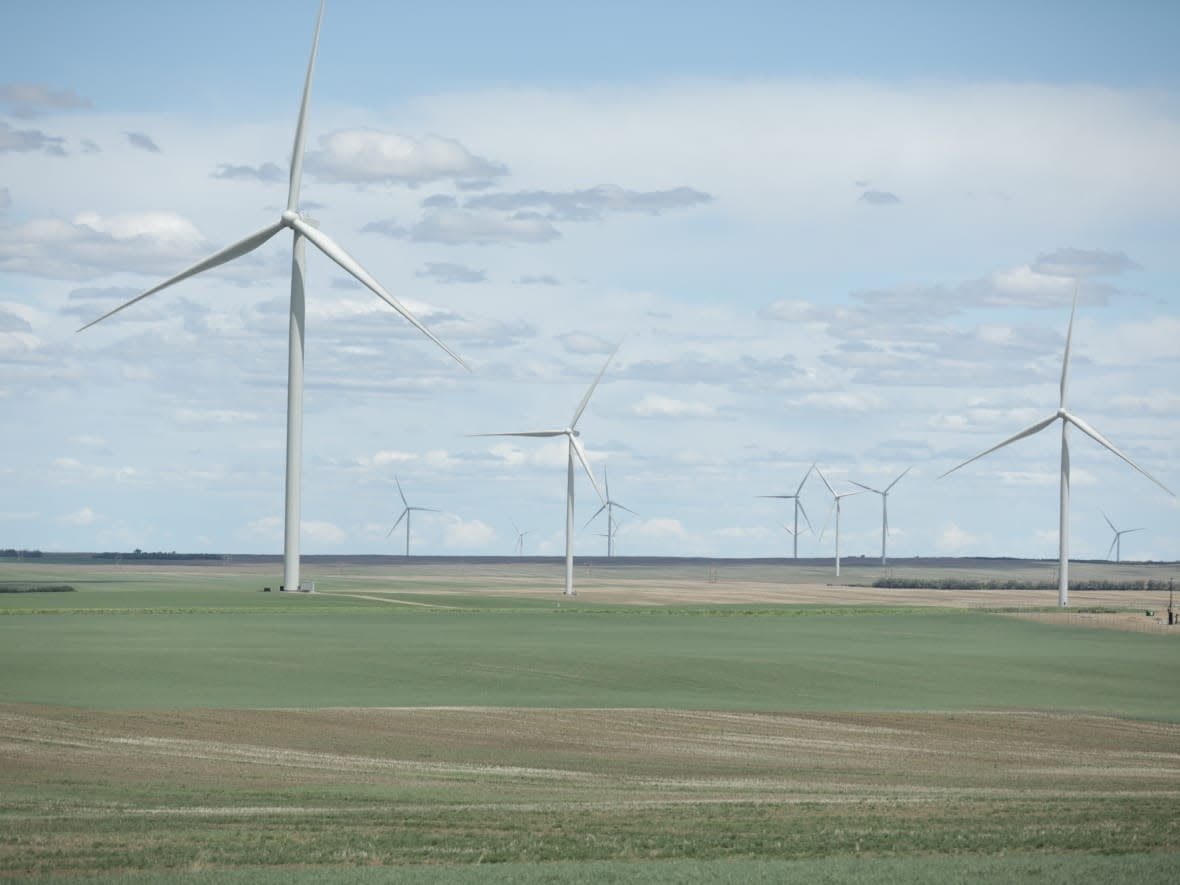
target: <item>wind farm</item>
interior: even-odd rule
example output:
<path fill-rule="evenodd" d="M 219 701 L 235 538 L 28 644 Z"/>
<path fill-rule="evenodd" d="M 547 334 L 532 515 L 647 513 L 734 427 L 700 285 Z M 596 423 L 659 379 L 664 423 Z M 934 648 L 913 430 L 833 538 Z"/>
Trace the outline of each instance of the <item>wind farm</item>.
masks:
<path fill-rule="evenodd" d="M 0 630 L 0 879 L 7 881 L 282 882 L 1051 882 L 1176 881 L 1180 661 L 1178 449 L 1180 152 L 1180 14 L 1105 3 L 1010 9 L 971 0 L 960 4 L 681 6 L 240 4 L 233 9 L 115 1 L 70 7 L 18 2 L 8 11 L 0 88 Z M 263 247 L 290 230 L 292 253 Z"/>

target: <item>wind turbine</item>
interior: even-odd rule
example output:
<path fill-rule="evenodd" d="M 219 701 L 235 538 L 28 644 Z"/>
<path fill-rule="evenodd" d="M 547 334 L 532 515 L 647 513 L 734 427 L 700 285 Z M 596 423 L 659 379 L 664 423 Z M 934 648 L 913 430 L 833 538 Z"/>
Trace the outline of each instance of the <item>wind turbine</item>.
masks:
<path fill-rule="evenodd" d="M 607 529 L 606 536 L 608 544 L 607 549 L 608 558 L 613 558 L 613 541 L 617 528 L 613 516 L 613 508 L 617 507 L 635 515 L 635 511 L 611 499 L 609 488 L 609 480 L 604 466 L 604 477 L 605 499 L 602 505 L 587 522 L 586 527 L 606 509 L 607 515 Z"/>
<path fill-rule="evenodd" d="M 410 533 L 410 519 L 411 513 L 415 511 L 428 512 L 442 512 L 436 509 L 410 506 L 407 501 L 399 481 L 395 475 L 395 480 L 404 508 L 396 521 L 387 534 L 387 538 L 391 536 L 393 532 L 401 522 L 404 517 L 406 525 L 405 555 L 409 557 Z"/>
<path fill-rule="evenodd" d="M 1117 529 L 1107 515 L 1103 512 L 1104 518 L 1114 534 L 1114 538 L 1108 551 L 1107 558 L 1109 559 L 1112 552 L 1116 554 L 1116 563 L 1121 562 L 1121 536 L 1125 534 L 1146 530 L 1143 528 L 1136 528 L 1124 530 Z"/>
<path fill-rule="evenodd" d="M 794 558 L 798 559 L 798 544 L 797 539 L 800 532 L 798 520 L 801 511 L 808 526 L 813 532 L 810 522 L 802 505 L 800 496 L 803 487 L 811 472 L 817 468 L 814 461 L 799 484 L 794 494 L 788 495 L 763 495 L 758 497 L 784 499 L 792 499 L 794 503 L 794 531 L 789 530 L 794 539 L 793 546 L 793 552 Z"/>
<path fill-rule="evenodd" d="M 879 494 L 882 499 L 882 514 L 883 518 L 882 529 L 882 546 L 881 561 L 882 565 L 886 565 L 886 540 L 888 529 L 887 501 L 890 490 L 912 469 L 912 465 L 908 467 L 897 478 L 882 490 L 876 489 L 855 481 L 852 483 L 867 491 Z"/>
<path fill-rule="evenodd" d="M 300 214 L 299 202 L 308 109 L 324 4 L 321 0 L 294 138 L 286 208 L 274 223 L 215 253 L 85 325 L 81 331 L 174 284 L 241 257 L 255 250 L 286 227 L 293 232 L 293 248 L 289 327 L 289 348 L 284 533 L 284 577 L 282 589 L 300 590 L 300 533 L 305 304 L 305 240 L 312 244 L 385 302 L 465 368 L 467 364 L 431 332 L 404 306 L 391 295 L 344 249 Z"/>
<path fill-rule="evenodd" d="M 846 497 L 863 494 L 863 491 L 854 491 L 837 494 L 817 466 L 815 470 L 833 497 L 833 504 L 829 511 L 829 518 L 833 507 L 835 512 L 835 576 L 840 577 L 840 553 L 839 540 L 840 534 L 839 530 L 840 526 L 841 500 Z M 821 539 L 826 529 L 826 519 L 825 525 L 820 535 Z"/>
<path fill-rule="evenodd" d="M 1032 435 L 1048 427 L 1057 420 L 1061 419 L 1061 450 L 1059 528 L 1059 570 L 1058 593 L 1060 607 L 1067 607 L 1068 601 L 1070 456 L 1068 438 L 1071 424 L 1096 441 L 1174 497 L 1174 493 L 1132 460 L 1089 424 L 1066 408 L 1066 400 L 1073 325 L 1077 302 L 1077 292 L 1076 287 L 1067 334 L 1060 385 L 1059 407 L 1055 413 L 947 471 L 945 476 L 978 459 L 1013 442 Z"/>
<path fill-rule="evenodd" d="M 515 548 L 515 552 L 518 557 L 523 557 L 523 545 L 525 536 L 532 533 L 532 531 L 521 531 L 513 521 L 512 523 L 517 535 Z"/>
<path fill-rule="evenodd" d="M 580 462 L 600 500 L 606 500 L 597 484 L 583 448 L 579 440 L 580 432 L 575 428 L 593 393 L 618 349 L 617 345 L 608 356 L 602 368 L 580 402 L 568 426 L 562 429 L 550 430 L 473 434 L 482 437 L 536 437 L 543 438 L 565 436 L 567 440 L 567 487 L 566 510 L 565 579 L 564 595 L 571 596 L 576 595 L 573 586 L 573 554 L 572 539 L 574 531 L 574 504 L 575 498 L 574 479 L 575 473 L 574 464 L 575 458 Z"/>

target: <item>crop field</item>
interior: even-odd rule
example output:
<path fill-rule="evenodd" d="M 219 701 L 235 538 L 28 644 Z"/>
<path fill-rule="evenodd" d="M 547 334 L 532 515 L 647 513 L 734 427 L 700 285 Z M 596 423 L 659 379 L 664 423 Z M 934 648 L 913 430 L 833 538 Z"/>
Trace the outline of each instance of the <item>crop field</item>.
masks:
<path fill-rule="evenodd" d="M 337 561 L 304 566 L 316 593 L 262 593 L 278 569 L 271 563 L 141 564 L 4 563 L 0 585 L 73 586 L 74 592 L 0 592 L 0 880 L 240 882 L 1043 882 L 1180 880 L 1180 629 L 1161 624 L 1167 591 L 1075 592 L 1070 613 L 1053 611 L 1054 591 L 877 589 L 869 586 L 878 574 L 1046 577 L 1045 564 L 907 562 L 890 568 L 849 567 L 841 585 L 818 563 L 580 563 L 576 599 L 560 596 L 560 566 L 551 562 Z M 1074 574 L 1167 582 L 1174 565 L 1080 565 Z"/>

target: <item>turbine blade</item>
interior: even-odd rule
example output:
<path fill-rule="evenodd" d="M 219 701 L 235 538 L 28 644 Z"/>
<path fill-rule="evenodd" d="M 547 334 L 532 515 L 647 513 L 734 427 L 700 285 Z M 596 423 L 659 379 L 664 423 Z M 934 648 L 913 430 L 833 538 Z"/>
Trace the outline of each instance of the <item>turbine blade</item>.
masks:
<path fill-rule="evenodd" d="M 589 526 L 591 522 L 606 509 L 607 505 L 603 504 L 585 524 L 584 528 Z"/>
<path fill-rule="evenodd" d="M 820 534 L 818 540 L 822 541 L 831 518 L 832 513 L 835 509 L 837 499 L 833 499 L 833 501 L 830 505 L 829 510 L 825 518 L 824 524 Z"/>
<path fill-rule="evenodd" d="M 408 508 L 403 511 L 391 528 L 387 534 L 387 538 L 391 536 L 393 532 L 400 524 L 404 518 L 406 518 L 409 512 Z"/>
<path fill-rule="evenodd" d="M 596 481 L 585 452 L 579 440 L 571 433 L 567 433 L 570 445 L 581 463 L 597 494 L 602 503 L 605 505 L 607 500 L 600 489 Z"/>
<path fill-rule="evenodd" d="M 627 507 L 616 502 L 611 502 L 614 506 L 627 512 L 638 516 L 639 514 Z M 608 501 L 609 499 L 609 491 L 608 493 Z"/>
<path fill-rule="evenodd" d="M 566 430 L 555 430 L 551 431 L 510 432 L 470 434 L 469 437 L 541 437 L 546 438 L 566 435 Z"/>
<path fill-rule="evenodd" d="M 1027 428 L 998 444 L 980 453 L 952 468 L 941 475 L 940 479 L 977 460 L 1007 445 L 1043 430 L 1055 421 L 1060 416 L 1055 414 Z"/>
<path fill-rule="evenodd" d="M 575 428 L 577 423 L 586 407 L 594 391 L 601 380 L 608 366 L 620 347 L 621 343 L 615 345 L 615 347 L 608 356 L 606 361 L 594 381 L 590 386 L 578 406 L 569 425 L 570 429 Z"/>
<path fill-rule="evenodd" d="M 807 515 L 804 507 L 801 500 L 797 499 L 797 504 L 801 513 L 803 514 L 804 518 L 809 530 L 814 533 L 814 529 Z"/>
<path fill-rule="evenodd" d="M 859 486 L 863 490 L 875 493 L 884 495 L 885 493 L 880 490 L 876 489 L 855 481 L 851 481 L 853 485 Z"/>
<path fill-rule="evenodd" d="M 817 466 L 816 472 L 820 477 L 830 494 L 834 496 L 836 494 L 824 475 L 823 475 L 821 470 Z"/>
<path fill-rule="evenodd" d="M 896 479 L 885 488 L 884 494 L 888 494 L 889 491 L 911 470 L 913 465 L 909 466 Z"/>
<path fill-rule="evenodd" d="M 1076 426 L 1083 432 L 1099 443 L 1168 493 L 1174 497 L 1177 497 L 1169 488 L 1137 464 L 1095 429 L 1086 422 L 1078 417 L 1066 412 L 1064 418 Z"/>
<path fill-rule="evenodd" d="M 1060 388 L 1060 399 L 1059 404 L 1060 408 L 1065 408 L 1068 382 L 1068 373 L 1070 361 L 1072 333 L 1078 297 L 1078 284 L 1075 280 L 1075 289 L 1067 333 Z"/>
<path fill-rule="evenodd" d="M 760 498 L 779 499 L 793 499 L 797 498 L 797 495 L 760 495 L 756 496 Z"/>
<path fill-rule="evenodd" d="M 291 211 L 297 211 L 300 191 L 307 118 L 320 30 L 324 9 L 324 2 L 321 0 L 305 81 L 295 134 L 290 170 L 287 209 Z"/>
<path fill-rule="evenodd" d="M 408 509 L 409 506 L 399 481 L 395 474 L 395 482 L 404 506 Z"/>
<path fill-rule="evenodd" d="M 1111 530 L 1117 533 L 1118 531 L 1107 515 L 1101 509 L 1100 511 Z"/>
<path fill-rule="evenodd" d="M 814 461 L 797 487 L 796 496 L 800 494 L 803 487 L 812 471 L 816 469 L 816 464 Z"/>
<path fill-rule="evenodd" d="M 399 313 L 416 328 L 424 334 L 462 366 L 470 371 L 470 366 L 444 343 L 391 295 L 348 253 L 328 235 L 306 223 L 303 219 L 297 216 L 290 219 L 290 224 L 325 254 Z"/>
<path fill-rule="evenodd" d="M 1115 547 L 1118 542 L 1118 535 L 1116 534 L 1115 538 L 1108 549 L 1107 557 L 1108 561 L 1110 557 L 1114 551 Z"/>
<path fill-rule="evenodd" d="M 221 250 L 112 310 L 80 328 L 80 332 L 104 320 L 130 306 L 178 282 L 247 254 L 262 245 L 282 229 L 284 225 L 281 220 Z"/>

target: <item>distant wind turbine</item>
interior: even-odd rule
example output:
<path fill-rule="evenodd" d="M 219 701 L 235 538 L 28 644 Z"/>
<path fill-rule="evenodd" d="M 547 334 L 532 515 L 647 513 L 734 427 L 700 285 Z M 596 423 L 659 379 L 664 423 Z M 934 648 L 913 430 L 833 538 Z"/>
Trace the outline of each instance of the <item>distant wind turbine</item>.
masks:
<path fill-rule="evenodd" d="M 980 458 L 1011 443 L 1032 435 L 1048 427 L 1057 420 L 1061 419 L 1061 458 L 1060 477 L 1058 597 L 1060 607 L 1068 606 L 1069 522 L 1070 460 L 1068 439 L 1070 424 L 1075 426 L 1168 493 L 1175 496 L 1168 488 L 1137 464 L 1100 433 L 1081 418 L 1066 409 L 1066 404 L 1072 333 L 1077 301 L 1076 287 L 1067 334 L 1060 385 L 1059 407 L 1055 413 L 947 471 L 943 477 Z"/>
<path fill-rule="evenodd" d="M 595 390 L 618 349 L 618 345 L 608 356 L 602 368 L 580 402 L 568 426 L 562 429 L 550 430 L 473 434 L 480 437 L 533 437 L 544 438 L 564 436 L 567 440 L 567 470 L 565 580 L 564 595 L 571 596 L 576 595 L 573 586 L 573 549 L 575 488 L 574 483 L 575 470 L 574 466 L 575 458 L 580 462 L 600 500 L 606 500 L 598 486 L 579 438 L 580 434 L 576 427 Z"/>
<path fill-rule="evenodd" d="M 877 489 L 858 482 L 853 481 L 853 484 L 867 491 L 881 495 L 882 500 L 882 544 L 881 561 L 882 565 L 886 565 L 886 541 L 888 530 L 887 501 L 890 490 L 912 469 L 912 466 L 907 468 L 897 478 L 882 490 Z"/>
<path fill-rule="evenodd" d="M 321 1 L 297 122 L 290 171 L 287 203 L 278 220 L 259 231 L 215 253 L 82 327 L 81 331 L 174 284 L 241 257 L 255 250 L 286 227 L 293 232 L 293 251 L 290 304 L 285 498 L 284 563 L 283 589 L 300 590 L 300 532 L 305 303 L 305 240 L 311 243 L 400 314 L 465 368 L 467 364 L 432 333 L 404 306 L 391 295 L 344 249 L 300 214 L 299 202 L 308 109 L 324 5 Z"/>
<path fill-rule="evenodd" d="M 841 494 L 836 493 L 833 488 L 828 482 L 820 470 L 816 466 L 815 471 L 819 476 L 833 498 L 833 503 L 829 511 L 829 519 L 833 508 L 835 513 L 835 576 L 840 577 L 840 548 L 839 544 L 840 534 L 840 524 L 841 502 L 843 498 L 865 493 L 861 491 L 846 492 Z M 825 525 L 820 535 L 821 539 L 826 530 L 826 519 Z"/>
<path fill-rule="evenodd" d="M 634 511 L 615 501 L 610 497 L 609 480 L 604 466 L 604 477 L 605 499 L 602 505 L 587 522 L 586 527 L 605 510 L 607 514 L 607 531 L 605 535 L 607 539 L 607 552 L 608 558 L 613 558 L 613 540 L 618 527 L 612 514 L 615 507 L 636 515 Z"/>
<path fill-rule="evenodd" d="M 1102 515 L 1114 534 L 1112 544 L 1108 550 L 1107 559 L 1109 560 L 1112 551 L 1115 555 L 1115 563 L 1121 562 L 1121 536 L 1125 534 L 1146 530 L 1143 528 L 1137 528 L 1121 530 L 1117 529 L 1108 516 L 1103 511 Z"/>
<path fill-rule="evenodd" d="M 404 519 L 406 525 L 405 554 L 408 558 L 410 551 L 410 531 L 411 513 L 416 511 L 423 512 L 442 512 L 436 509 L 420 507 L 410 506 L 407 501 L 399 481 L 395 475 L 395 480 L 404 508 L 400 515 L 387 534 L 387 538 L 391 536 L 393 532 Z"/>
<path fill-rule="evenodd" d="M 786 495 L 766 495 L 758 496 L 765 498 L 788 499 L 794 501 L 794 531 L 789 530 L 793 537 L 793 555 L 797 560 L 798 554 L 799 516 L 801 511 L 809 529 L 811 525 L 801 502 L 801 491 L 812 471 L 816 469 L 814 461 L 799 484 L 794 494 Z"/>
<path fill-rule="evenodd" d="M 531 530 L 525 531 L 521 531 L 513 521 L 512 524 L 517 536 L 516 539 L 515 552 L 518 557 L 523 556 L 524 537 L 533 532 Z"/>

